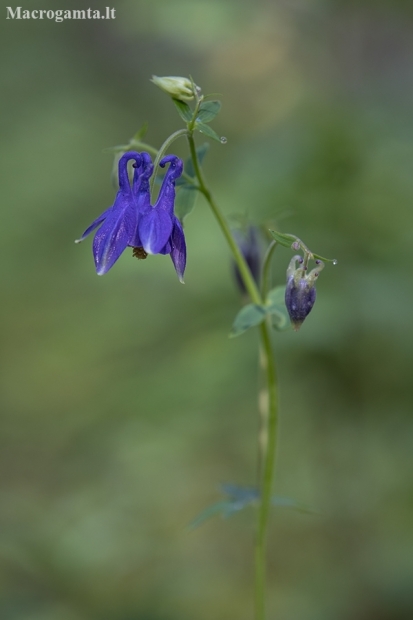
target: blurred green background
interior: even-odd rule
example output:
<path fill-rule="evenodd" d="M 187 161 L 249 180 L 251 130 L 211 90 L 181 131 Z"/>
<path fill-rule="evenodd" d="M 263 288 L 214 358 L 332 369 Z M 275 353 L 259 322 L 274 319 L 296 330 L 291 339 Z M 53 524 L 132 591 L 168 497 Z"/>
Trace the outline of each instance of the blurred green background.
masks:
<path fill-rule="evenodd" d="M 338 266 L 327 266 L 319 280 L 317 305 L 299 333 L 277 334 L 276 346 L 281 389 L 281 424 L 276 491 L 313 506 L 318 514 L 304 515 L 280 508 L 273 516 L 270 539 L 270 618 L 288 620 L 407 620 L 413 618 L 412 295 L 413 193 L 413 3 L 386 0 L 122 0 L 110 5 L 118 10 L 114 22 L 11 21 L 1 16 L 1 159 L 2 181 L 1 269 L 2 381 L 1 397 L 0 618 L 6 620 L 249 620 L 252 616 L 252 548 L 254 517 L 252 508 L 225 521 L 218 517 L 191 532 L 186 525 L 210 503 L 221 499 L 220 482 L 255 483 L 257 357 L 255 332 L 230 341 L 227 336 L 240 301 L 231 277 L 228 249 L 202 199 L 185 224 L 189 255 L 185 286 L 180 286 L 168 257 L 156 256 L 138 263 L 128 250 L 104 278 L 95 276 L 89 240 L 77 247 L 72 241 L 113 201 L 112 158 L 103 149 L 127 141 L 146 120 L 149 124 L 148 141 L 157 146 L 182 123 L 167 96 L 149 82 L 150 75 L 192 75 L 205 93 L 220 93 L 224 108 L 212 126 L 229 140 L 225 147 L 213 142 L 205 164 L 206 174 L 226 214 L 245 213 L 257 220 L 291 214 L 278 227 L 302 238 L 316 253 L 338 258 Z M 282 283 L 291 253 L 283 247 L 276 251 L 274 282 Z M 41 1 L 22 8 L 80 9 L 78 1 Z M 185 144 L 177 144 L 177 154 L 185 156 Z"/>

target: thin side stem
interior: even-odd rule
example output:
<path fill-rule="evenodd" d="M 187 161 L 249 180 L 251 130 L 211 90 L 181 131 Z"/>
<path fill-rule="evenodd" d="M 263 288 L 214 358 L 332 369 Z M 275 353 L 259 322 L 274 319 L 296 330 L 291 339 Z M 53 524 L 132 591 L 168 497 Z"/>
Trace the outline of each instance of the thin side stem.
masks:
<path fill-rule="evenodd" d="M 265 321 L 260 326 L 261 345 L 264 357 L 264 365 L 266 372 L 268 395 L 268 434 L 267 448 L 263 456 L 262 475 L 260 482 L 261 499 L 260 503 L 255 544 L 255 620 L 265 620 L 266 566 L 266 543 L 274 475 L 276 451 L 278 407 L 277 394 L 277 381 L 269 328 L 269 324 Z M 227 222 L 207 186 L 200 166 L 193 137 L 193 126 L 189 125 L 187 134 L 192 161 L 199 188 L 208 202 L 225 238 L 230 248 L 246 288 L 253 303 L 262 304 L 262 297 L 249 268 L 241 252 L 232 235 Z"/>
<path fill-rule="evenodd" d="M 180 129 L 169 136 L 162 145 L 157 153 L 154 163 L 154 167 L 151 182 L 151 193 L 152 193 L 159 164 L 164 154 L 173 142 L 177 139 L 182 136 L 186 136 L 189 132 L 185 129 Z"/>
<path fill-rule="evenodd" d="M 264 257 L 263 262 L 261 282 L 261 290 L 262 298 L 265 300 L 267 296 L 270 289 L 271 281 L 271 261 L 274 251 L 277 246 L 277 240 L 272 240 L 268 247 Z"/>
<path fill-rule="evenodd" d="M 131 148 L 142 150 L 147 152 L 152 155 L 156 157 L 158 153 L 158 149 L 144 142 L 138 141 L 133 141 L 130 145 Z"/>

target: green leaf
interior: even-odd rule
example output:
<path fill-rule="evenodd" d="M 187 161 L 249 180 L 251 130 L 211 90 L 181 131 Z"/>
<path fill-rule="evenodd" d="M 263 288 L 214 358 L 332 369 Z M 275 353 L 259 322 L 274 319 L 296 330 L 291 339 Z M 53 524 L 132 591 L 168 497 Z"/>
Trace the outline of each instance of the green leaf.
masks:
<path fill-rule="evenodd" d="M 285 305 L 285 286 L 281 285 L 281 286 L 276 287 L 269 292 L 266 301 L 267 314 L 271 315 L 273 328 L 280 331 L 290 328 L 290 321 L 287 309 Z"/>
<path fill-rule="evenodd" d="M 246 507 L 244 506 L 254 503 L 258 500 L 259 496 L 259 490 L 255 487 L 246 487 L 238 485 L 231 483 L 224 483 L 220 485 L 223 492 L 230 497 L 232 502 L 234 502 L 238 506 Z"/>
<path fill-rule="evenodd" d="M 207 123 L 213 120 L 219 112 L 221 107 L 220 101 L 204 101 L 200 106 L 198 115 L 196 120 L 202 123 Z"/>
<path fill-rule="evenodd" d="M 136 141 L 137 142 L 141 141 L 144 137 L 146 134 L 148 130 L 148 122 L 145 122 L 143 125 L 136 133 L 133 137 L 131 141 L 132 142 Z"/>
<path fill-rule="evenodd" d="M 210 147 L 210 144 L 206 142 L 196 148 L 196 151 L 199 163 L 201 165 Z M 187 174 L 191 177 L 195 177 L 195 171 L 193 165 L 192 159 L 190 156 L 185 162 L 184 169 Z"/>
<path fill-rule="evenodd" d="M 271 324 L 273 328 L 278 331 L 284 331 L 290 328 L 291 324 L 289 316 L 286 312 L 282 312 L 274 309 L 270 312 L 271 318 Z"/>
<path fill-rule="evenodd" d="M 266 308 L 257 304 L 248 304 L 242 308 L 236 316 L 230 333 L 230 337 L 235 337 L 240 335 L 250 328 L 259 325 L 264 319 L 266 315 Z"/>
<path fill-rule="evenodd" d="M 266 301 L 266 305 L 271 307 L 276 306 L 285 307 L 285 285 L 281 285 L 274 288 L 268 293 Z"/>
<path fill-rule="evenodd" d="M 207 520 L 216 515 L 220 515 L 224 518 L 227 518 L 251 505 L 259 505 L 259 493 L 258 489 L 251 487 L 242 488 L 237 485 L 222 485 L 222 489 L 225 494 L 229 495 L 229 499 L 217 502 L 209 506 L 198 515 L 189 525 L 190 530 L 200 526 Z M 303 503 L 288 497 L 276 496 L 272 496 L 271 503 L 272 507 L 287 508 L 303 513 L 312 514 L 318 514 L 315 510 Z"/>
<path fill-rule="evenodd" d="M 195 129 L 199 131 L 208 137 L 213 139 L 221 143 L 221 140 L 217 133 L 211 128 L 208 125 L 198 122 L 195 125 Z"/>
<path fill-rule="evenodd" d="M 129 144 L 127 145 L 119 145 L 112 147 L 108 147 L 103 150 L 103 152 L 114 153 L 116 154 L 119 153 L 123 154 L 124 153 L 130 149 L 130 145 Z"/>
<path fill-rule="evenodd" d="M 317 512 L 305 504 L 291 498 L 278 496 L 273 496 L 271 502 L 273 506 L 280 507 L 290 508 L 298 511 L 299 512 L 311 514 L 317 514 Z"/>
<path fill-rule="evenodd" d="M 207 520 L 213 516 L 220 514 L 224 516 L 228 516 L 232 511 L 231 501 L 224 500 L 213 504 L 209 506 L 204 510 L 189 524 L 189 528 L 193 529 L 199 526 Z"/>
<path fill-rule="evenodd" d="M 291 234 L 284 234 L 273 230 L 269 230 L 274 239 L 282 245 L 291 249 L 293 243 L 299 243 L 300 248 L 303 252 L 308 254 L 311 259 L 315 259 L 320 260 L 327 262 L 332 262 L 333 264 L 337 264 L 337 259 L 329 259 L 321 256 L 310 251 L 308 247 L 297 237 Z"/>
<path fill-rule="evenodd" d="M 180 100 L 176 99 L 172 99 L 182 119 L 186 122 L 188 122 L 192 120 L 193 113 L 192 112 L 191 108 L 184 102 Z"/>
<path fill-rule="evenodd" d="M 297 242 L 297 237 L 293 235 L 289 234 L 283 234 L 273 230 L 270 230 L 270 232 L 276 241 L 282 245 L 291 248 L 292 242 L 293 244 L 296 240 Z"/>
<path fill-rule="evenodd" d="M 175 212 L 180 221 L 183 222 L 185 217 L 194 209 L 195 203 L 197 195 L 197 191 L 195 187 L 187 185 L 179 188 L 177 192 L 175 204 Z"/>
<path fill-rule="evenodd" d="M 323 261 L 328 262 L 332 262 L 333 264 L 337 264 L 337 260 L 335 259 L 329 259 L 321 256 L 317 254 L 313 254 L 314 259 L 322 260 Z"/>

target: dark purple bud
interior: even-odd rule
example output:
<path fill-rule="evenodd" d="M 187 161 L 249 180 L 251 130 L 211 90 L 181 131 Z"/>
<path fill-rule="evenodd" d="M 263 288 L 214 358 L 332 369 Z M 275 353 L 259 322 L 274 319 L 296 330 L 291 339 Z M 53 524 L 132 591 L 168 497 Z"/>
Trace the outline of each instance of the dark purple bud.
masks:
<path fill-rule="evenodd" d="M 288 279 L 285 296 L 285 302 L 294 330 L 298 331 L 301 325 L 311 310 L 315 302 L 316 296 L 316 290 L 314 286 L 310 286 L 308 282 L 303 278 L 296 283 L 293 276 Z"/>
<path fill-rule="evenodd" d="M 250 226 L 244 231 L 237 229 L 233 231 L 233 235 L 238 246 L 250 269 L 252 275 L 257 285 L 259 282 L 261 266 L 261 249 L 259 229 L 254 226 Z M 235 280 L 239 289 L 243 294 L 247 293 L 243 280 L 237 266 L 233 262 L 233 271 Z"/>
<path fill-rule="evenodd" d="M 293 257 L 287 270 L 287 282 L 285 296 L 285 302 L 294 331 L 298 331 L 301 325 L 312 309 L 316 299 L 316 295 L 315 282 L 318 278 L 319 272 L 325 265 L 320 261 L 316 261 L 318 267 L 307 274 L 307 266 L 296 268 L 296 263 L 303 264 L 303 258 L 297 255 Z"/>

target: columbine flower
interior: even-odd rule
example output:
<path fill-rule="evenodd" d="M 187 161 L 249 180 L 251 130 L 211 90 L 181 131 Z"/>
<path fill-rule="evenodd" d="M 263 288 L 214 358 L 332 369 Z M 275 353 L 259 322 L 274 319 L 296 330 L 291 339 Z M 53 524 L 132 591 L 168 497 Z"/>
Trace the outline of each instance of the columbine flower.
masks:
<path fill-rule="evenodd" d="M 294 330 L 298 331 L 301 325 L 313 307 L 316 297 L 315 283 L 318 277 L 319 273 L 324 267 L 324 263 L 320 260 L 315 261 L 317 267 L 306 275 L 307 266 L 303 266 L 296 267 L 297 260 L 301 266 L 305 261 L 301 256 L 297 255 L 291 259 L 287 272 L 287 283 L 285 295 L 285 302 Z"/>
<path fill-rule="evenodd" d="M 126 248 L 135 234 L 137 223 L 137 216 L 136 201 L 129 181 L 127 167 L 128 161 L 134 160 L 136 169 L 141 168 L 142 158 L 138 152 L 127 152 L 119 159 L 118 168 L 119 190 L 116 196 L 113 206 L 105 211 L 86 229 L 81 238 L 76 241 L 78 243 L 82 241 L 95 229 L 100 226 L 94 238 L 93 251 L 97 275 L 103 275 L 110 269 Z"/>
<path fill-rule="evenodd" d="M 252 275 L 256 283 L 258 284 L 260 276 L 261 262 L 261 254 L 259 230 L 256 226 L 250 226 L 244 231 L 242 231 L 237 229 L 233 231 L 234 238 L 238 246 L 250 269 Z M 244 295 L 247 292 L 242 278 L 237 265 L 233 262 L 233 269 L 236 282 L 240 290 Z"/>
<path fill-rule="evenodd" d="M 169 162 L 169 168 L 165 174 L 157 200 L 154 206 L 150 206 L 149 189 L 141 184 L 140 189 L 139 210 L 140 214 L 136 238 L 133 243 L 134 247 L 142 247 L 147 254 L 170 254 L 171 258 L 180 281 L 182 282 L 186 263 L 186 244 L 183 229 L 179 220 L 174 214 L 175 188 L 175 181 L 183 172 L 183 161 L 173 155 L 168 155 L 161 160 L 160 164 L 162 168 Z"/>
<path fill-rule="evenodd" d="M 183 77 L 174 76 L 160 77 L 153 75 L 151 80 L 152 82 L 174 98 L 179 100 L 188 101 L 192 100 L 195 94 L 193 89 L 200 89 L 188 79 Z"/>
<path fill-rule="evenodd" d="M 86 230 L 77 242 L 80 242 L 100 225 L 100 227 L 94 237 L 93 250 L 97 274 L 102 275 L 108 271 L 128 246 L 133 247 L 133 256 L 143 259 L 149 254 L 170 254 L 176 271 L 182 283 L 186 262 L 186 249 L 184 233 L 178 218 L 174 215 L 175 181 L 182 173 L 183 165 L 180 159 L 172 155 L 166 157 L 159 163 L 163 167 L 170 162 L 170 169 L 166 172 L 155 207 L 151 207 L 149 180 L 153 172 L 153 163 L 148 153 L 127 152 L 120 158 L 118 166 L 119 182 L 119 189 L 113 206 L 102 213 Z M 134 160 L 134 175 L 132 188 L 128 176 L 127 165 L 129 160 Z"/>

